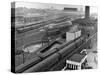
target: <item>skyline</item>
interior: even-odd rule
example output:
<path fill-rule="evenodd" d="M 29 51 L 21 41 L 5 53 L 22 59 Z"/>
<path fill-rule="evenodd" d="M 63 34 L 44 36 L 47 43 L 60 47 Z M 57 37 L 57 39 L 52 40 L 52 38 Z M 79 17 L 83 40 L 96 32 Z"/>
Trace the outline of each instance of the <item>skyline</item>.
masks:
<path fill-rule="evenodd" d="M 16 2 L 16 8 L 19 7 L 33 8 L 42 9 L 49 9 L 53 8 L 56 9 L 61 10 L 65 7 L 67 7 L 74 8 L 72 7 L 77 8 L 78 8 L 79 11 L 81 8 L 85 8 L 81 5 L 75 5 L 61 4 L 54 4 L 44 3 L 30 2 Z"/>
<path fill-rule="evenodd" d="M 85 11 L 85 6 L 81 5 L 76 5 L 62 4 L 53 4 L 49 3 L 51 4 L 47 3 L 41 3 L 33 2 L 29 2 L 17 1 L 19 2 L 15 2 L 15 8 L 22 7 L 30 8 L 43 9 L 54 9 L 63 10 L 64 7 L 73 8 L 77 8 L 79 12 L 80 11 Z M 96 13 L 96 15 L 98 11 L 97 7 L 93 6 L 90 6 L 90 13 Z"/>

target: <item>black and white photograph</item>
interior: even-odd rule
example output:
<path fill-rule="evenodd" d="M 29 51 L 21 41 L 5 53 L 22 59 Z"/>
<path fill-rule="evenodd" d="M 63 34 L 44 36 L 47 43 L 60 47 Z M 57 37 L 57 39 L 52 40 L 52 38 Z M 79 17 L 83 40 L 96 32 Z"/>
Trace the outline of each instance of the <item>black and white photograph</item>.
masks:
<path fill-rule="evenodd" d="M 60 71 L 79 70 L 97 69 L 98 65 L 98 61 L 97 38 L 98 28 L 97 30 L 98 20 L 98 9 L 96 6 L 84 5 L 73 5 L 65 3 L 65 4 L 45 3 L 34 2 L 20 1 L 14 1 L 16 2 L 11 2 L 11 71 L 15 73 L 26 73 L 43 72 Z"/>

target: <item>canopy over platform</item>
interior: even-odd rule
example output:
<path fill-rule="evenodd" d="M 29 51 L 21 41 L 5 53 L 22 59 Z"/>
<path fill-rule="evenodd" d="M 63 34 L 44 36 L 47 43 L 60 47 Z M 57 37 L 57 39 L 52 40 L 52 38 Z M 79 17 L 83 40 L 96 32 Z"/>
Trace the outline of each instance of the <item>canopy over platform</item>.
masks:
<path fill-rule="evenodd" d="M 75 53 L 77 54 L 75 54 L 66 61 L 66 62 L 71 64 L 80 65 L 84 62 L 87 57 L 87 54 Z"/>

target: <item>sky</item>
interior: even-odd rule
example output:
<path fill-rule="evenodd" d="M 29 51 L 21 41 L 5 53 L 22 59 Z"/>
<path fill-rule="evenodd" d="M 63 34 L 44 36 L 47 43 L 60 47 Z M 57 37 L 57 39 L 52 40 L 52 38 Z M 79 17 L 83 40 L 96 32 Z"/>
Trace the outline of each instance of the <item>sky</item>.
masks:
<path fill-rule="evenodd" d="M 47 9 L 52 7 L 56 9 L 63 9 L 65 7 L 75 7 L 79 9 L 84 6 L 71 5 L 61 4 L 54 4 L 42 3 L 30 2 L 16 2 L 16 7 L 21 7 L 34 8 L 38 8 L 43 9 L 47 8 Z"/>
<path fill-rule="evenodd" d="M 53 4 L 43 3 L 29 2 L 23 2 L 19 1 L 21 2 L 16 2 L 16 7 L 24 7 L 31 8 L 44 9 L 48 9 L 52 8 L 61 10 L 65 7 L 76 8 L 78 8 L 79 12 L 82 8 L 83 12 L 85 9 L 85 7 L 81 5 L 75 5 L 61 4 Z M 91 6 L 90 9 L 90 13 L 97 13 L 97 8 L 93 6 Z"/>

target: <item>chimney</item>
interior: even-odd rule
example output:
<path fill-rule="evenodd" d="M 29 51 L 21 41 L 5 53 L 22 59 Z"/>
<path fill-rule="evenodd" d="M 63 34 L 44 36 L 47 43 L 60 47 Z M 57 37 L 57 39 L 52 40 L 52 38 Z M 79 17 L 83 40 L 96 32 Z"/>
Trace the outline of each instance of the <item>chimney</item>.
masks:
<path fill-rule="evenodd" d="M 90 14 L 90 7 L 89 6 L 85 6 L 85 18 L 89 18 Z"/>

